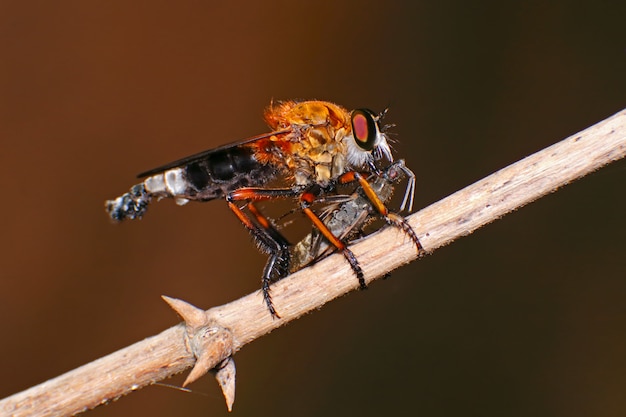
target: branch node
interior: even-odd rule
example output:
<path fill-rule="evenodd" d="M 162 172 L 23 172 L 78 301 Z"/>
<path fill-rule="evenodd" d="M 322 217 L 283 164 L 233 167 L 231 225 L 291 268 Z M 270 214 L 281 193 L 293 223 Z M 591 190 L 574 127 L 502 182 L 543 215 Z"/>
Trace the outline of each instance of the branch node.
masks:
<path fill-rule="evenodd" d="M 208 326 L 201 329 L 192 336 L 189 340 L 192 351 L 197 360 L 193 368 L 184 382 L 182 387 L 184 387 L 198 379 L 214 368 L 220 363 L 231 356 L 233 352 L 233 337 L 230 331 L 221 327 L 212 326 Z"/>
<path fill-rule="evenodd" d="M 234 362 L 231 357 L 234 350 L 233 345 L 233 336 L 230 331 L 218 325 L 214 321 L 209 319 L 205 311 L 196 307 L 185 301 L 165 296 L 161 297 L 185 320 L 186 330 L 185 334 L 187 345 L 196 359 L 196 363 L 184 382 L 183 388 L 203 376 L 210 370 L 216 368 L 216 377 L 226 399 L 227 405 L 230 411 L 234 402 L 235 382 L 235 371 Z"/>

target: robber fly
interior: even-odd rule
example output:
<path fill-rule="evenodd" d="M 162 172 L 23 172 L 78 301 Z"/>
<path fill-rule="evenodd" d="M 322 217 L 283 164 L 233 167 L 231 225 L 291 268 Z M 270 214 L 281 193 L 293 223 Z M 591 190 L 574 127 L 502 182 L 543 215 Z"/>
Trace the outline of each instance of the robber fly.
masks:
<path fill-rule="evenodd" d="M 145 181 L 132 187 L 128 193 L 106 203 L 106 209 L 110 217 L 116 221 L 143 217 L 152 200 L 166 197 L 175 199 L 178 204 L 184 204 L 191 200 L 202 201 L 224 198 L 232 211 L 248 230 L 261 250 L 270 255 L 262 276 L 262 294 L 272 316 L 278 317 L 268 290 L 274 274 L 281 277 L 288 273 L 291 245 L 270 220 L 256 207 L 255 202 L 286 198 L 297 199 L 300 209 L 332 246 L 342 253 L 356 275 L 361 288 L 366 288 L 363 272 L 355 256 L 341 239 L 332 233 L 310 206 L 341 184 L 358 183 L 379 213 L 391 223 L 394 218 L 371 188 L 366 176 L 378 173 L 375 162 L 383 158 L 393 161 L 386 136 L 379 126 L 380 116 L 367 109 L 358 109 L 351 112 L 338 105 L 323 101 L 285 101 L 271 104 L 265 113 L 265 119 L 272 131 L 246 140 L 196 154 L 139 174 Z M 269 182 L 279 182 L 282 187 L 268 188 Z M 422 251 L 419 241 L 415 239 L 418 251 Z"/>
<path fill-rule="evenodd" d="M 344 242 L 352 242 L 364 236 L 366 227 L 378 217 L 379 213 L 374 206 L 363 188 L 359 186 L 351 195 L 335 195 L 329 196 L 330 202 L 320 201 L 325 205 L 322 211 L 318 214 L 328 229 L 336 236 Z M 404 196 L 400 208 L 400 213 L 406 211 L 411 213 L 415 190 L 415 175 L 405 164 L 404 160 L 398 160 L 375 174 L 370 175 L 367 179 L 372 189 L 383 203 L 387 203 L 392 197 L 395 185 L 406 179 L 406 186 Z M 334 249 L 319 231 L 315 228 L 291 248 L 291 257 L 289 267 L 290 274 L 318 261 L 331 253 Z M 414 231 L 402 216 L 395 215 L 389 223 L 398 228 L 419 246 L 419 241 Z"/>

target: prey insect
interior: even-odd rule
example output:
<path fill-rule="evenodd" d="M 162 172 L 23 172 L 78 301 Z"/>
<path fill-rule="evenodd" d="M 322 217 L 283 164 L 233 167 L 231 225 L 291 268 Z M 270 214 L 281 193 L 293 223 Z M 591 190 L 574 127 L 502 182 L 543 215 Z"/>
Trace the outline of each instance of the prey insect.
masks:
<path fill-rule="evenodd" d="M 364 236 L 366 227 L 377 218 L 382 217 L 389 224 L 399 229 L 414 242 L 421 254 L 424 251 L 414 231 L 405 219 L 396 213 L 381 214 L 369 198 L 363 188 L 359 186 L 351 195 L 330 196 L 331 201 L 326 204 L 318 215 L 332 233 L 344 242 L 353 242 Z M 415 175 L 405 164 L 404 160 L 398 160 L 378 172 L 369 176 L 367 181 L 382 203 L 386 204 L 392 197 L 395 186 L 401 182 L 406 180 L 406 188 L 399 212 L 411 212 L 413 204 L 415 189 Z M 333 252 L 334 248 L 315 227 L 312 231 L 291 248 L 291 261 L 289 267 L 289 273 L 295 272 L 318 261 Z"/>
<path fill-rule="evenodd" d="M 291 245 L 269 218 L 258 209 L 256 203 L 276 199 L 295 199 L 300 209 L 329 244 L 343 254 L 356 276 L 361 287 L 365 288 L 364 274 L 357 259 L 341 238 L 335 235 L 313 210 L 312 206 L 332 193 L 341 184 L 357 183 L 378 212 L 385 217 L 388 211 L 366 178 L 379 173 L 376 162 L 382 159 L 393 160 L 386 136 L 379 124 L 381 116 L 366 109 L 358 109 L 350 112 L 338 105 L 323 101 L 287 101 L 273 104 L 265 111 L 265 119 L 272 131 L 246 140 L 196 154 L 139 174 L 143 182 L 132 187 L 129 192 L 104 204 L 109 215 L 114 221 L 142 218 L 153 199 L 172 198 L 179 204 L 184 204 L 191 200 L 206 201 L 223 198 L 231 210 L 252 235 L 260 250 L 269 255 L 262 277 L 262 293 L 271 315 L 278 317 L 271 298 L 269 288 L 272 281 L 288 274 L 291 256 Z"/>

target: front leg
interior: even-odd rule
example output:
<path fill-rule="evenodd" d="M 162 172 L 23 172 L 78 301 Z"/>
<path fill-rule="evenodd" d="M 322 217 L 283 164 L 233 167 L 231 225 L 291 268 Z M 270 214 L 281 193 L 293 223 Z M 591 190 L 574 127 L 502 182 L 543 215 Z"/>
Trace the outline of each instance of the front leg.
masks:
<path fill-rule="evenodd" d="M 349 171 L 338 178 L 338 183 L 343 184 L 354 182 L 358 182 L 364 193 L 374 208 L 387 223 L 396 227 L 403 231 L 414 243 L 418 252 L 418 256 L 422 256 L 426 253 L 417 235 L 413 229 L 403 217 L 397 214 L 390 212 L 365 177 L 359 173 L 354 171 Z"/>

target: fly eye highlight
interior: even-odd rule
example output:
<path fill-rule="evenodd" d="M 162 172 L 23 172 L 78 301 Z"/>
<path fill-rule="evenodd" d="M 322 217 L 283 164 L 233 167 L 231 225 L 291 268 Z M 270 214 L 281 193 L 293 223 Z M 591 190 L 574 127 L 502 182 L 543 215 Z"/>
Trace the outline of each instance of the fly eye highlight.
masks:
<path fill-rule="evenodd" d="M 377 122 L 379 118 L 373 112 L 367 109 L 356 109 L 351 114 L 351 123 L 353 136 L 355 141 L 359 147 L 366 151 L 370 151 L 374 149 L 378 138 L 380 134 L 380 130 Z"/>

